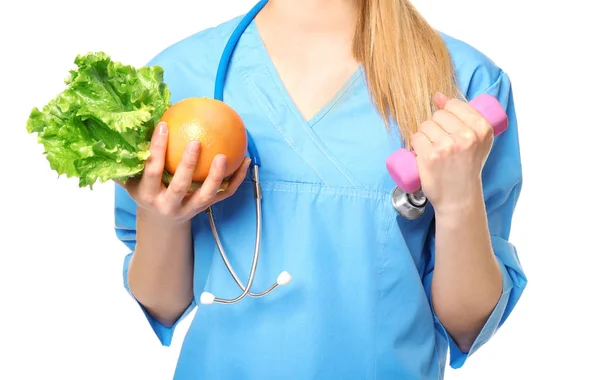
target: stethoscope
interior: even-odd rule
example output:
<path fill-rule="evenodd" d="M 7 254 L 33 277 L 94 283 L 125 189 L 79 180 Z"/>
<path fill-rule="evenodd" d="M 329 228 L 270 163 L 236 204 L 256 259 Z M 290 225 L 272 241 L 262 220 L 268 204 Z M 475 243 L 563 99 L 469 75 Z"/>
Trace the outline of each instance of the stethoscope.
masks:
<path fill-rule="evenodd" d="M 229 304 L 237 303 L 247 296 L 256 297 L 262 297 L 270 293 L 278 287 L 286 285 L 292 281 L 291 274 L 286 271 L 281 272 L 274 283 L 261 293 L 252 293 L 251 288 L 255 277 L 259 256 L 262 231 L 262 215 L 261 206 L 262 194 L 259 176 L 259 170 L 261 163 L 255 143 L 247 130 L 248 144 L 248 153 L 250 158 L 251 178 L 253 182 L 256 213 L 256 232 L 254 253 L 249 277 L 245 286 L 240 280 L 227 257 L 217 231 L 211 206 L 207 209 L 207 213 L 212 233 L 221 257 L 230 274 L 242 291 L 240 295 L 232 299 L 218 298 L 208 292 L 202 292 L 200 302 L 205 305 L 214 303 Z M 224 49 L 218 66 L 214 90 L 214 99 L 223 101 L 225 80 L 232 54 L 241 36 L 255 17 L 269 1 L 262 0 L 251 9 L 240 22 L 230 37 Z"/>
<path fill-rule="evenodd" d="M 261 207 L 262 193 L 259 178 L 260 158 L 254 141 L 248 131 L 248 153 L 251 160 L 251 178 L 253 182 L 256 213 L 256 232 L 254 253 L 249 277 L 245 287 L 240 280 L 227 257 L 217 231 L 211 206 L 206 210 L 212 233 L 221 257 L 230 274 L 242 292 L 237 297 L 230 299 L 218 298 L 209 292 L 202 292 L 200 302 L 205 305 L 214 303 L 229 304 L 237 303 L 247 296 L 256 297 L 263 297 L 279 287 L 289 284 L 293 278 L 288 271 L 282 271 L 272 285 L 262 292 L 254 293 L 251 289 L 255 276 L 260 252 L 260 243 L 262 231 L 262 214 Z M 419 218 L 423 213 L 428 202 L 420 187 L 420 182 L 414 153 L 406 149 L 402 148 L 390 155 L 386 161 L 386 167 L 397 186 L 392 193 L 392 205 L 400 215 L 411 220 Z M 227 42 L 218 65 L 214 90 L 214 99 L 223 101 L 225 80 L 232 54 L 241 36 L 256 16 L 269 1 L 261 0 L 241 20 Z M 494 128 L 495 136 L 507 129 L 507 118 L 502 107 L 495 98 L 488 95 L 481 95 L 471 101 L 471 104 L 489 120 Z"/>

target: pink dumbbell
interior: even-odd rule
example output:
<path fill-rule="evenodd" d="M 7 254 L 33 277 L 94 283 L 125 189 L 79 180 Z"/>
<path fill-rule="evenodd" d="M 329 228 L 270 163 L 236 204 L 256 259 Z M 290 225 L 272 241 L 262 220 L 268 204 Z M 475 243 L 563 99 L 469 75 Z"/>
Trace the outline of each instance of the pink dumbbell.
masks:
<path fill-rule="evenodd" d="M 402 148 L 391 154 L 386 161 L 386 166 L 390 175 L 397 186 L 393 193 L 392 200 L 393 205 L 400 214 L 408 219 L 415 219 L 423 214 L 427 200 L 421 190 L 421 186 L 420 179 L 416 163 L 416 157 L 415 153 L 404 148 Z M 494 97 L 487 94 L 481 94 L 468 103 L 472 106 L 488 120 L 492 126 L 495 136 L 499 135 L 508 128 L 508 118 L 501 104 Z"/>

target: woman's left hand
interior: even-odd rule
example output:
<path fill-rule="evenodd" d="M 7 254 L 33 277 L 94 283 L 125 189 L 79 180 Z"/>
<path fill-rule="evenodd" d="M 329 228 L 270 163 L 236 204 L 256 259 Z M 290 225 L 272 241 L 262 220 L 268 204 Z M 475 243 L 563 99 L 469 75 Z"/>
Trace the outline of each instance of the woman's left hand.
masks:
<path fill-rule="evenodd" d="M 481 171 L 491 149 L 494 137 L 492 127 L 488 121 L 469 104 L 458 99 L 450 99 L 443 94 L 437 93 L 434 98 L 434 102 L 439 108 L 430 119 L 421 124 L 418 132 L 411 137 L 411 144 L 414 150 L 422 188 L 425 195 L 432 204 L 436 212 L 451 213 L 466 206 L 474 200 L 480 200 L 482 196 Z"/>

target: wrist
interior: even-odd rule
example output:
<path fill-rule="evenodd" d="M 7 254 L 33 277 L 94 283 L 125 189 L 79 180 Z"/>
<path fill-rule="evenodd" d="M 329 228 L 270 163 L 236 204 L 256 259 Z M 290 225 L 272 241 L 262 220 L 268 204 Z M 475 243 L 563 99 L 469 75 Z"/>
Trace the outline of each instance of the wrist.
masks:
<path fill-rule="evenodd" d="M 137 215 L 138 223 L 150 224 L 154 226 L 159 227 L 163 230 L 168 231 L 174 231 L 182 229 L 188 229 L 192 221 L 188 219 L 180 219 L 170 218 L 148 209 L 142 207 L 138 207 L 137 211 Z"/>
<path fill-rule="evenodd" d="M 438 204 L 434 205 L 435 215 L 437 219 L 463 219 L 463 218 L 478 212 L 482 210 L 485 211 L 485 201 L 482 187 L 480 182 L 471 184 L 465 187 L 459 198 L 441 200 Z"/>

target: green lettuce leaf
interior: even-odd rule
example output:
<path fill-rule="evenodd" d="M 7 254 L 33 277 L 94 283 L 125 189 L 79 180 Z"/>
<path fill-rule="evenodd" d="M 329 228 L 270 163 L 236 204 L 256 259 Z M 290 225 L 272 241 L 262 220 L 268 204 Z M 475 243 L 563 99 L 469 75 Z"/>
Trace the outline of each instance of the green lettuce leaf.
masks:
<path fill-rule="evenodd" d="M 149 149 L 151 136 L 162 115 L 171 106 L 169 89 L 163 80 L 163 69 L 159 66 L 137 68 L 112 61 L 107 54 L 102 52 L 76 56 L 75 62 L 77 69 L 71 70 L 65 83 L 68 87 L 41 109 L 33 108 L 26 125 L 28 133 L 37 133 L 39 143 L 44 146 L 44 153 L 52 169 L 60 175 L 79 178 L 79 187 L 93 186 L 97 181 L 120 180 L 139 175 L 143 170 L 146 161 L 150 154 Z"/>

